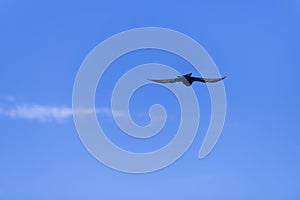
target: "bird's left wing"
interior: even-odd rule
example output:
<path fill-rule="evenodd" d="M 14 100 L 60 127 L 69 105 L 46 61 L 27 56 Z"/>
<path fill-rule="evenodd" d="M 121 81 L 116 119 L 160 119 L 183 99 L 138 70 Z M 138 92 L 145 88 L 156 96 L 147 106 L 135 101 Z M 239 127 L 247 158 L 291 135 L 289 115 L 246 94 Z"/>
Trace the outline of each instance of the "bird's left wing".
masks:
<path fill-rule="evenodd" d="M 173 83 L 182 81 L 182 78 L 178 77 L 177 78 L 169 79 L 148 79 L 148 80 L 159 83 Z"/>

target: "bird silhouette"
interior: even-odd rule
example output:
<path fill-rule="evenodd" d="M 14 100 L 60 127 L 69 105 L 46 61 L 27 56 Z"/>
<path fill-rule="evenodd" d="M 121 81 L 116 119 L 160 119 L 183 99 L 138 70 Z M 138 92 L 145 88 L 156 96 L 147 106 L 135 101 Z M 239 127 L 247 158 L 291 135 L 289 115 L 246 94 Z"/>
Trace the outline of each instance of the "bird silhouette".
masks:
<path fill-rule="evenodd" d="M 177 76 L 177 78 L 169 79 L 148 79 L 148 80 L 159 83 L 169 83 L 182 82 L 183 84 L 187 86 L 191 86 L 193 82 L 198 81 L 198 82 L 209 83 L 215 83 L 220 81 L 226 78 L 226 76 L 225 76 L 221 78 L 206 78 L 196 77 L 192 77 L 192 73 L 189 73 L 181 76 Z"/>

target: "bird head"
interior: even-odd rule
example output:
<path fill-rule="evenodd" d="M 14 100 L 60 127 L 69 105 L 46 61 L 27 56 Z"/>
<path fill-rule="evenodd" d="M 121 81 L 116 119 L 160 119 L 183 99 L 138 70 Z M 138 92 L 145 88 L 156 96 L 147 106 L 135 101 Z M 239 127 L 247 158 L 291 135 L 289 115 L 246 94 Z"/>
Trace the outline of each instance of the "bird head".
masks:
<path fill-rule="evenodd" d="M 191 76 L 192 74 L 193 73 L 189 73 L 185 75 L 183 76 Z"/>

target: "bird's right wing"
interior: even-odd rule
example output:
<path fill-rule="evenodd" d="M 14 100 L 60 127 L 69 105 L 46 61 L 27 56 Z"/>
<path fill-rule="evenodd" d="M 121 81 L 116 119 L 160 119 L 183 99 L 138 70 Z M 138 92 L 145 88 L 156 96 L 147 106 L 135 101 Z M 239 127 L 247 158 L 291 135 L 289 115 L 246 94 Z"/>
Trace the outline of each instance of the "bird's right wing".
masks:
<path fill-rule="evenodd" d="M 178 77 L 179 78 L 167 79 L 148 79 L 148 80 L 159 83 L 173 83 L 182 81 L 182 78 Z"/>
<path fill-rule="evenodd" d="M 226 76 L 225 76 L 221 78 L 197 78 L 197 77 L 193 80 L 206 83 L 215 83 L 220 81 L 226 78 Z"/>

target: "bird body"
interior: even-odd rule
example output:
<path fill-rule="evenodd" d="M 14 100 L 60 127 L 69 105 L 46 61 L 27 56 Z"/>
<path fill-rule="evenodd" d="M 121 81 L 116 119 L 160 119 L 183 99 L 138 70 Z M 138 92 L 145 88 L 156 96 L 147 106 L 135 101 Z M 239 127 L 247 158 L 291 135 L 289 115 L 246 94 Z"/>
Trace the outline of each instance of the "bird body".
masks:
<path fill-rule="evenodd" d="M 226 78 L 226 76 L 225 76 L 221 78 L 208 78 L 192 77 L 192 73 L 191 73 L 180 76 L 177 76 L 177 78 L 169 79 L 147 79 L 154 82 L 163 83 L 170 83 L 181 82 L 185 85 L 187 86 L 191 86 L 193 82 L 198 81 L 198 82 L 209 83 L 215 83 L 222 80 Z"/>

